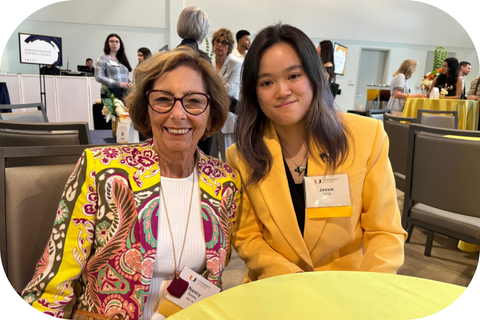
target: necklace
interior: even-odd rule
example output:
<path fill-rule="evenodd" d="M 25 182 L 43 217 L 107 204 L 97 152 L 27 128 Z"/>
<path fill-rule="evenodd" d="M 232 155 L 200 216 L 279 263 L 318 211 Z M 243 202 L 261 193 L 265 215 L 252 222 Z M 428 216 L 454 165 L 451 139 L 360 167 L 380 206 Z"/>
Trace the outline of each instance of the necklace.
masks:
<path fill-rule="evenodd" d="M 181 262 L 182 257 L 188 228 L 192 202 L 194 190 L 195 178 L 195 166 L 194 169 L 190 201 L 186 225 L 183 242 L 179 260 L 177 266 L 176 257 L 173 236 L 168 214 L 167 208 L 164 195 L 160 179 L 160 189 L 164 206 L 166 216 L 171 239 L 172 243 L 173 256 L 174 264 L 174 278 L 171 283 L 167 288 L 167 291 L 172 295 L 178 298 L 180 298 L 187 289 L 188 287 L 188 282 L 184 280 L 179 277 L 180 273 L 179 269 Z"/>
<path fill-rule="evenodd" d="M 307 168 L 302 165 L 305 161 L 306 160 L 308 155 L 308 151 L 306 152 L 304 157 L 300 165 L 297 165 L 297 164 L 293 159 L 288 152 L 283 146 L 284 145 L 280 144 L 282 148 L 286 153 L 290 159 L 294 164 L 296 167 L 294 171 L 298 173 L 299 177 L 306 169 Z"/>

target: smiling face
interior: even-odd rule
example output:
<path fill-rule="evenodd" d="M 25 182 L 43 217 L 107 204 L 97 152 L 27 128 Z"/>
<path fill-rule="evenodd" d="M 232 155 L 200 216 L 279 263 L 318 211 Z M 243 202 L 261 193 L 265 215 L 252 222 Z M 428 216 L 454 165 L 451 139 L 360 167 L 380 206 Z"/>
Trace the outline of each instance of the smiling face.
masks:
<path fill-rule="evenodd" d="M 117 53 L 120 48 L 120 41 L 117 37 L 113 36 L 109 39 L 109 45 L 111 54 L 112 53 Z"/>
<path fill-rule="evenodd" d="M 259 70 L 259 75 L 257 83 L 256 90 L 259 105 L 264 114 L 272 121 L 276 127 L 286 127 L 303 126 L 303 121 L 311 105 L 313 96 L 313 91 L 311 83 L 303 68 L 300 58 L 292 46 L 286 43 L 278 43 L 267 49 L 263 54 L 260 61 Z"/>
<path fill-rule="evenodd" d="M 159 152 L 174 153 L 193 154 L 200 139 L 204 134 L 209 121 L 210 110 L 209 106 L 202 114 L 196 115 L 190 115 L 184 109 L 180 101 L 176 101 L 174 107 L 168 113 L 160 114 L 148 107 L 149 122 L 152 129 L 154 143 Z M 175 69 L 164 74 L 155 81 L 152 90 L 160 90 L 168 92 L 178 98 L 193 92 L 207 94 L 201 74 L 189 67 L 185 66 L 180 66 Z"/>
<path fill-rule="evenodd" d="M 144 57 L 142 52 L 138 51 L 140 52 L 137 52 L 138 62 L 141 63 L 144 61 Z"/>

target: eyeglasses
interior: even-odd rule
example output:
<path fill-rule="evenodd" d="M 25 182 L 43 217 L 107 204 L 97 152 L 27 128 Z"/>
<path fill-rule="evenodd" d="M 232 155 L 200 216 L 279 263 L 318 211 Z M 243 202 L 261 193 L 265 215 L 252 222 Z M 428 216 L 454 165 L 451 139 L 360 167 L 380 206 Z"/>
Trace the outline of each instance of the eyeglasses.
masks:
<path fill-rule="evenodd" d="M 217 38 L 215 41 L 215 42 L 217 45 L 222 44 L 220 45 L 226 46 L 230 44 L 225 40 L 221 41 Z"/>
<path fill-rule="evenodd" d="M 165 91 L 157 90 L 149 90 L 146 94 L 149 106 L 154 111 L 161 114 L 170 112 L 177 101 L 181 102 L 182 106 L 186 112 L 192 115 L 198 115 L 204 112 L 207 108 L 210 102 L 210 96 L 206 94 L 202 93 L 191 93 L 187 94 L 180 98 L 176 98 L 170 93 Z"/>
<path fill-rule="evenodd" d="M 120 41 L 118 40 L 109 40 L 109 43 L 120 43 Z"/>

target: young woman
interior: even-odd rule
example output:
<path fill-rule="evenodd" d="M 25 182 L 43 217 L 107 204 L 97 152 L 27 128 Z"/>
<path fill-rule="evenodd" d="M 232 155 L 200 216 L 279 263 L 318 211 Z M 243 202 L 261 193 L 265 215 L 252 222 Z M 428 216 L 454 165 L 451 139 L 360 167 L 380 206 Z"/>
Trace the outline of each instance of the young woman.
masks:
<path fill-rule="evenodd" d="M 111 33 L 107 38 L 104 45 L 104 55 L 102 55 L 97 59 L 95 69 L 95 77 L 96 81 L 106 86 L 117 98 L 122 99 L 127 89 L 131 87 L 131 82 L 129 78 L 129 73 L 132 69 L 125 54 L 124 45 L 120 37 L 116 34 Z M 101 93 L 104 94 L 103 86 L 102 88 Z"/>
<path fill-rule="evenodd" d="M 460 77 L 458 77 L 459 71 L 459 61 L 455 58 L 451 57 L 444 60 L 442 67 L 441 74 L 433 80 L 428 93 L 430 93 L 433 87 L 437 87 L 441 90 L 442 88 L 448 91 L 448 93 L 445 98 L 448 99 L 460 99 L 462 90 L 462 81 Z"/>
<path fill-rule="evenodd" d="M 142 63 L 146 59 L 151 56 L 151 52 L 148 48 L 144 47 L 140 47 L 137 52 L 138 64 Z"/>
<path fill-rule="evenodd" d="M 236 143 L 227 150 L 227 162 L 239 172 L 244 182 L 242 201 L 232 243 L 240 256 L 247 264 L 246 282 L 279 275 L 309 271 L 332 270 L 355 270 L 394 273 L 403 264 L 406 233 L 402 227 L 396 196 L 394 178 L 388 158 L 388 140 L 381 121 L 340 112 L 334 109 L 333 98 L 329 93 L 326 79 L 321 73 L 321 60 L 310 39 L 300 30 L 288 25 L 277 24 L 263 29 L 255 38 L 244 63 L 240 101 L 235 133 Z M 310 206 L 305 202 L 304 193 L 323 189 L 349 200 L 338 201 L 328 197 L 321 205 Z M 312 189 L 306 184 L 307 179 L 317 187 Z"/>
<path fill-rule="evenodd" d="M 418 65 L 418 61 L 411 59 L 405 59 L 402 63 L 398 70 L 393 74 L 393 78 L 391 82 L 391 95 L 387 105 L 387 109 L 391 109 L 392 111 L 398 113 L 400 116 L 405 106 L 406 98 L 410 97 L 417 98 L 426 98 L 427 96 L 422 93 L 419 93 L 412 95 L 409 92 L 409 88 L 406 80 L 410 78 L 416 70 L 416 66 Z"/>

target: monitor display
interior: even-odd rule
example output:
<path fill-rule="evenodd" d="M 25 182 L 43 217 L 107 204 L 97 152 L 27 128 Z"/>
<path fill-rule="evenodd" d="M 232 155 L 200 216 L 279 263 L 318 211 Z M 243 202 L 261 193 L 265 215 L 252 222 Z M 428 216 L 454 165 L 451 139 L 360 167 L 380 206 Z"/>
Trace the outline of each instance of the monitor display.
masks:
<path fill-rule="evenodd" d="M 345 71 L 346 62 L 348 50 L 348 48 L 340 44 L 335 42 L 334 47 L 334 56 L 335 74 L 340 75 L 344 75 Z"/>
<path fill-rule="evenodd" d="M 19 43 L 20 63 L 30 64 L 62 66 L 62 39 L 59 37 L 39 35 L 23 33 L 19 33 Z"/>

